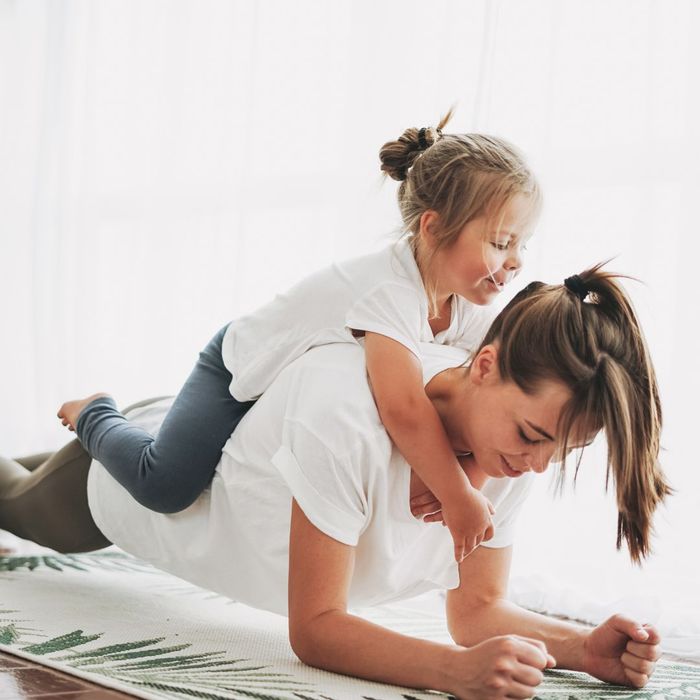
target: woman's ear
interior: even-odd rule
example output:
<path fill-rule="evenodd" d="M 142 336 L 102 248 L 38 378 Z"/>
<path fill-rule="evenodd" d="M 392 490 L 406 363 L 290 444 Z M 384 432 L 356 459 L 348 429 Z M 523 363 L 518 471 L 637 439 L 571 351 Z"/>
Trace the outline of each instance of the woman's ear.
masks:
<path fill-rule="evenodd" d="M 500 373 L 498 367 L 498 350 L 495 345 L 490 344 L 483 346 L 471 363 L 470 368 L 470 377 L 475 384 L 480 385 L 488 381 L 500 380 Z"/>
<path fill-rule="evenodd" d="M 420 239 L 431 249 L 435 247 L 436 237 L 440 221 L 439 214 L 433 210 L 429 209 L 424 211 L 420 218 L 419 233 Z"/>

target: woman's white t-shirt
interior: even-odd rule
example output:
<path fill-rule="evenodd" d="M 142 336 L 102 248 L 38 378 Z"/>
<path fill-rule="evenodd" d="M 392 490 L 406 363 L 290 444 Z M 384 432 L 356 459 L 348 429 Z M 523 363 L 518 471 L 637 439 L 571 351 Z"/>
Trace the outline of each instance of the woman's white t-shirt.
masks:
<path fill-rule="evenodd" d="M 95 461 L 88 479 L 88 497 L 93 518 L 106 537 L 126 551 L 184 579 L 247 604 L 281 614 L 287 614 L 287 578 L 291 504 L 294 497 L 312 524 L 331 537 L 357 549 L 348 600 L 349 607 L 373 605 L 409 597 L 434 588 L 455 588 L 459 583 L 450 532 L 439 523 L 425 523 L 411 515 L 409 504 L 410 467 L 392 443 L 381 422 L 367 382 L 363 349 L 353 342 L 314 348 L 285 368 L 240 423 L 226 445 L 210 486 L 189 509 L 174 515 L 157 514 L 141 506 Z M 496 507 L 494 538 L 486 544 L 490 547 L 505 547 L 513 541 L 515 519 L 529 488 L 530 474 L 516 479 L 489 480 L 483 491 Z M 457 348 L 432 345 L 422 354 L 426 381 L 440 371 L 463 362 L 467 354 Z M 168 400 L 134 411 L 130 419 L 155 433 L 169 406 Z"/>
<path fill-rule="evenodd" d="M 377 252 L 334 264 L 313 274 L 251 314 L 235 320 L 227 327 L 222 346 L 223 363 L 232 375 L 230 392 L 239 402 L 259 398 L 282 369 L 310 348 L 325 344 L 352 340 L 352 330 L 372 332 L 392 338 L 420 357 L 419 344 L 427 342 L 456 346 L 472 351 L 477 348 L 494 315 L 490 309 L 473 304 L 458 295 L 453 296 L 450 326 L 434 336 L 428 322 L 429 312 L 428 298 L 411 248 L 407 240 L 401 240 Z"/>

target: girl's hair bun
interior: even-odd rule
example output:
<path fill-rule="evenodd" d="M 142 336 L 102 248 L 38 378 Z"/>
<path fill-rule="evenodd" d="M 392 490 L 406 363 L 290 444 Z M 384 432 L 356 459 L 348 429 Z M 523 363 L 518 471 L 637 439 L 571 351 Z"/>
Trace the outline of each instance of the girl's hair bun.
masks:
<path fill-rule="evenodd" d="M 399 181 L 405 180 L 410 168 L 421 154 L 440 139 L 442 133 L 440 127 L 427 127 L 422 129 L 414 128 L 406 129 L 398 140 L 386 142 L 380 151 L 381 171 L 393 179 Z"/>

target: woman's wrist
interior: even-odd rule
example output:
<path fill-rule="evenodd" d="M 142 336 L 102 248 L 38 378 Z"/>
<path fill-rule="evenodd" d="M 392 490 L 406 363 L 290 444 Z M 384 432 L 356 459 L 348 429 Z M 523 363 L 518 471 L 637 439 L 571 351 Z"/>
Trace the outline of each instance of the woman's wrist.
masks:
<path fill-rule="evenodd" d="M 590 635 L 590 629 L 572 624 L 570 629 L 567 631 L 566 638 L 556 644 L 556 649 L 553 644 L 552 654 L 556 657 L 558 667 L 564 668 L 570 670 L 588 673 L 586 658 L 586 649 L 587 641 Z"/>
<path fill-rule="evenodd" d="M 573 665 L 571 670 L 575 670 L 591 674 L 590 667 L 588 661 L 588 644 L 592 630 L 587 628 L 580 628 L 578 632 L 578 643 L 573 658 Z"/>
<path fill-rule="evenodd" d="M 459 645 L 446 645 L 441 658 L 441 662 L 436 669 L 436 675 L 433 689 L 442 692 L 448 693 L 455 696 L 461 696 L 461 685 L 460 680 L 464 675 L 464 671 L 465 663 L 468 663 L 469 649 Z"/>

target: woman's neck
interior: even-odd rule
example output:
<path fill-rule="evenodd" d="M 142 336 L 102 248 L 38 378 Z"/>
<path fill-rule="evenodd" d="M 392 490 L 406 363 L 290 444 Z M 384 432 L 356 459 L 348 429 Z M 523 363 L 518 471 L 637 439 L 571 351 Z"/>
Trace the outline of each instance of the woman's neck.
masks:
<path fill-rule="evenodd" d="M 440 417 L 453 448 L 458 453 L 465 453 L 470 451 L 470 446 L 463 443 L 463 422 L 468 419 L 466 413 L 469 396 L 473 386 L 468 382 L 469 368 L 465 367 L 455 367 L 443 371 L 433 377 L 426 387 L 426 394 L 431 400 Z"/>
<path fill-rule="evenodd" d="M 442 417 L 442 410 L 448 410 L 451 403 L 456 396 L 459 389 L 465 382 L 463 381 L 469 371 L 467 367 L 451 367 L 435 375 L 427 384 L 425 390 L 427 395 L 434 403 L 436 408 Z"/>

